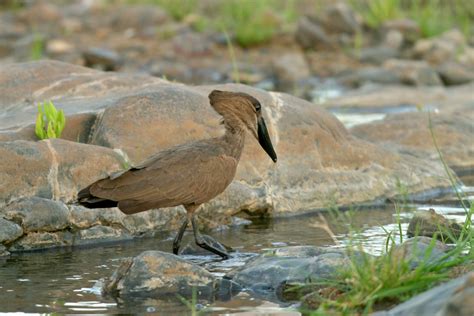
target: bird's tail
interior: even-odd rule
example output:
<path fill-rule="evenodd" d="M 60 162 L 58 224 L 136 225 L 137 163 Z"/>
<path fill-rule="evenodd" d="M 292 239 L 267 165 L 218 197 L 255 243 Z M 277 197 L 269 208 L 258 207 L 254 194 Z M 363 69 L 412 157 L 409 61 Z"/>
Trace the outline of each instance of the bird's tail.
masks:
<path fill-rule="evenodd" d="M 119 202 L 111 200 L 94 196 L 90 193 L 90 189 L 91 185 L 87 187 L 78 192 L 78 203 L 85 207 L 93 209 L 94 208 L 104 208 L 115 207 L 119 204 L 117 203 Z"/>

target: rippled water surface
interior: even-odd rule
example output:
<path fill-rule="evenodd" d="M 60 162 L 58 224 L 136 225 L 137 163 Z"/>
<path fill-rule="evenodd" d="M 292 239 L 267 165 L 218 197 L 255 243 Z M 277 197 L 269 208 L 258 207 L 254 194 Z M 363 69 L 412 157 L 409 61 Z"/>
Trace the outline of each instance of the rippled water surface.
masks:
<path fill-rule="evenodd" d="M 152 239 L 143 239 L 117 244 L 111 244 L 89 248 L 45 251 L 41 252 L 16 254 L 6 259 L 0 259 L 0 312 L 10 312 L 49 313 L 53 312 L 70 313 L 151 313 L 159 315 L 179 314 L 189 312 L 189 308 L 178 299 L 163 301 L 150 299 L 142 301 L 115 301 L 114 299 L 100 296 L 94 285 L 100 278 L 109 277 L 119 264 L 121 258 L 137 255 L 146 250 L 159 250 L 171 252 L 172 233 Z M 221 275 L 234 268 L 244 265 L 247 260 L 266 249 L 295 245 L 311 245 L 335 247 L 344 247 L 348 242 L 349 225 L 361 232 L 353 238 L 363 243 L 366 251 L 375 254 L 380 254 L 384 246 L 386 235 L 383 228 L 389 231 L 398 231 L 393 205 L 383 208 L 354 210 L 352 217 L 347 216 L 348 211 L 336 217 L 326 212 L 324 216 L 335 236 L 336 241 L 322 228 L 323 218 L 316 215 L 287 219 L 255 221 L 251 224 L 223 231 L 210 233 L 214 237 L 237 250 L 232 259 L 225 261 L 219 261 L 213 256 L 183 256 L 204 266 L 212 272 Z M 280 306 L 276 303 L 259 300 L 248 293 L 243 292 L 229 301 L 208 303 L 196 305 L 211 314 L 233 313 L 244 314 L 249 311 L 270 315 L 298 315 L 295 311 Z M 404 232 L 413 210 L 432 208 L 456 220 L 462 221 L 464 212 L 456 203 L 440 201 L 435 205 L 412 205 L 410 210 L 405 210 L 400 215 Z M 192 241 L 192 234 L 188 233 L 183 241 L 183 245 Z M 472 196 L 472 187 L 464 187 L 467 192 Z"/>

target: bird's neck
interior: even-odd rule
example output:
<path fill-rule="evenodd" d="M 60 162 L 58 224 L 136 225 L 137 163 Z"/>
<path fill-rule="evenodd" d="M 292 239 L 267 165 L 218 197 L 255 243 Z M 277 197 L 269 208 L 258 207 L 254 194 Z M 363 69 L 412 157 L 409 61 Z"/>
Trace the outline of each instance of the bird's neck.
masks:
<path fill-rule="evenodd" d="M 245 131 L 243 127 L 239 125 L 235 126 L 228 125 L 226 122 L 224 124 L 226 129 L 225 134 L 221 137 L 224 142 L 226 149 L 228 155 L 235 158 L 237 161 L 239 160 L 244 146 L 245 140 Z"/>

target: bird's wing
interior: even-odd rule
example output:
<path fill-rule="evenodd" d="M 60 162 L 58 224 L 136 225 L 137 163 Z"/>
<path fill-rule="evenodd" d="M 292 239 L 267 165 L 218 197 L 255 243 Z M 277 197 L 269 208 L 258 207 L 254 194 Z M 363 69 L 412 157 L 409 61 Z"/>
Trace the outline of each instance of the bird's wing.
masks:
<path fill-rule="evenodd" d="M 119 208 L 126 213 L 133 213 L 142 211 L 152 208 L 168 207 L 184 204 L 201 204 L 211 199 L 225 190 L 234 177 L 237 163 L 235 158 L 223 154 L 217 155 L 212 155 L 196 148 L 184 148 L 162 152 L 146 161 L 142 164 L 114 178 L 107 178 L 99 181 L 91 186 L 91 193 L 95 196 L 112 200 L 119 202 Z"/>

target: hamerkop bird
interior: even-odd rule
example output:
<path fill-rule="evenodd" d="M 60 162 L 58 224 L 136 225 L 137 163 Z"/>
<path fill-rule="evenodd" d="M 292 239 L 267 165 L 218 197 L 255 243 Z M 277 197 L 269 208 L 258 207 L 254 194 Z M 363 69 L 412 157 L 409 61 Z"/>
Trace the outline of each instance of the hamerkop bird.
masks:
<path fill-rule="evenodd" d="M 116 173 L 107 178 L 96 181 L 78 193 L 78 200 L 80 204 L 89 208 L 117 207 L 126 214 L 133 214 L 151 209 L 183 205 L 187 212 L 187 216 L 173 242 L 173 253 L 178 254 L 180 243 L 190 218 L 191 220 L 196 244 L 224 258 L 228 258 L 228 254 L 212 245 L 199 233 L 198 226 L 196 222 L 196 212 L 200 205 L 209 201 L 224 191 L 234 178 L 239 160 L 243 149 L 246 131 L 253 135 L 273 161 L 277 162 L 277 156 L 273 148 L 261 111 L 261 105 L 257 99 L 245 93 L 213 90 L 209 95 L 210 103 L 214 110 L 223 117 L 222 123 L 225 127 L 225 132 L 223 136 L 179 145 L 161 151 L 152 156 L 139 165 L 127 170 Z"/>

